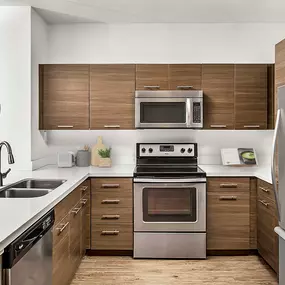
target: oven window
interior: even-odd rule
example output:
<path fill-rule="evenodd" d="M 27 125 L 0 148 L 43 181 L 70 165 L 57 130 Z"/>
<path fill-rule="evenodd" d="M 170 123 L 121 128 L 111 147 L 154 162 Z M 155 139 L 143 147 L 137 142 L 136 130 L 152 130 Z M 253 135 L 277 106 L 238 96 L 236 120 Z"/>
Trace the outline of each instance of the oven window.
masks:
<path fill-rule="evenodd" d="M 147 187 L 143 189 L 143 220 L 147 222 L 170 222 L 174 221 L 179 222 L 187 221 L 191 222 L 195 222 L 197 218 L 196 207 L 196 188 L 192 187 L 183 188 L 179 187 L 165 188 L 157 188 Z"/>
<path fill-rule="evenodd" d="M 185 123 L 186 121 L 186 106 L 185 102 L 141 102 L 140 105 L 140 123 Z"/>

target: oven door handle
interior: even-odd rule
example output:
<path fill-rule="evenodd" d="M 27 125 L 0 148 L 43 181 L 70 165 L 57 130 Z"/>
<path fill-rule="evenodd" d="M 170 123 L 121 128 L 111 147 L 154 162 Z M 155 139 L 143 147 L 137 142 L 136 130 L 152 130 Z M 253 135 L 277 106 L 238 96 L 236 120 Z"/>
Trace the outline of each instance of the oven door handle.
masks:
<path fill-rule="evenodd" d="M 164 179 L 146 178 L 135 178 L 132 180 L 136 183 L 155 183 L 153 184 L 160 183 L 172 183 L 170 184 L 177 183 L 200 183 L 198 182 L 206 183 L 206 177 L 202 177 L 198 178 L 191 178 L 173 179 Z"/>

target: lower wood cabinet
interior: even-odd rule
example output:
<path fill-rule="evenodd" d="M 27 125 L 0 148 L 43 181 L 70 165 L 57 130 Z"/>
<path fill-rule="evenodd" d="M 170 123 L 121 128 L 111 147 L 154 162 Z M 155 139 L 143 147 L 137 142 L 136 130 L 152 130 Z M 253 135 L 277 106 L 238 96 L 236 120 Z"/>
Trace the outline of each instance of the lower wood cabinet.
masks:
<path fill-rule="evenodd" d="M 86 243 L 88 247 L 88 236 L 90 238 L 90 223 L 87 223 L 88 215 L 88 206 L 90 202 L 90 181 L 85 181 L 55 207 L 55 224 L 53 228 L 53 278 L 52 285 L 66 285 L 70 284 L 83 256 L 85 255 Z"/>
<path fill-rule="evenodd" d="M 273 190 L 272 185 L 261 180 L 258 180 L 258 186 L 257 193 L 258 191 L 257 204 L 257 246 L 259 254 L 263 257 L 268 264 L 277 272 L 278 270 L 278 235 L 274 232 L 274 228 L 278 225 L 277 212 L 275 199 Z"/>
<path fill-rule="evenodd" d="M 97 178 L 91 180 L 92 196 L 91 223 L 91 248 L 97 250 L 133 250 L 133 228 L 132 205 L 132 178 Z"/>
<path fill-rule="evenodd" d="M 207 250 L 246 250 L 250 248 L 250 178 L 209 178 L 207 181 L 207 205 Z"/>

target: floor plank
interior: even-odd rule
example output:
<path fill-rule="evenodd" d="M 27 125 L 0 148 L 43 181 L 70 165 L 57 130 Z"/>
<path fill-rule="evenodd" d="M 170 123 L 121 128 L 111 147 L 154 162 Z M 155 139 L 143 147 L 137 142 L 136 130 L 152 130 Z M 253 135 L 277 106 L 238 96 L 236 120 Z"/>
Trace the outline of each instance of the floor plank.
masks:
<path fill-rule="evenodd" d="M 206 260 L 135 260 L 130 257 L 115 257 L 102 256 L 98 257 L 85 257 L 82 262 L 71 285 L 109 285 L 113 284 L 122 285 L 175 285 L 173 284 L 206 285 L 275 285 L 278 284 L 276 275 L 262 259 L 257 256 L 248 256 L 220 257 L 216 256 L 210 257 Z"/>

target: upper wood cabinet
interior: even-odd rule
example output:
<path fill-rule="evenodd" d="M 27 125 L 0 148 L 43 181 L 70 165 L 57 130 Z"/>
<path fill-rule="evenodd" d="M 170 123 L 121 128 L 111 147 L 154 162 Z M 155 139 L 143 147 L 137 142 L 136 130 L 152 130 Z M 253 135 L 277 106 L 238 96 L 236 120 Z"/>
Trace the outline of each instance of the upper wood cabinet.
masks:
<path fill-rule="evenodd" d="M 235 66 L 235 112 L 235 129 L 267 129 L 267 110 L 268 92 L 267 87 L 268 83 L 267 72 L 267 65 L 263 64 L 240 64 Z"/>
<path fill-rule="evenodd" d="M 284 40 L 277 44 L 275 50 L 275 85 L 277 89 L 280 86 L 285 85 L 285 38 Z"/>
<path fill-rule="evenodd" d="M 65 65 L 57 64 L 55 65 L 44 65 L 40 66 L 40 92 L 41 96 L 40 101 L 40 111 L 42 112 L 40 116 L 40 129 L 52 130 L 55 129 L 89 129 L 89 65 Z"/>
<path fill-rule="evenodd" d="M 127 129 L 134 129 L 134 102 L 135 98 L 134 94 L 135 90 L 135 65 L 121 64 L 114 64 L 110 65 L 91 65 L 90 72 L 90 129 L 112 129 L 116 128 Z"/>
<path fill-rule="evenodd" d="M 169 89 L 168 82 L 168 65 L 166 64 L 140 64 L 136 65 L 136 90 L 147 90 L 152 89 L 167 90 Z"/>
<path fill-rule="evenodd" d="M 171 90 L 182 89 L 201 90 L 202 74 L 202 65 L 200 64 L 170 64 L 169 67 L 169 89 Z"/>
<path fill-rule="evenodd" d="M 211 64 L 209 65 L 203 65 L 202 70 L 202 89 L 204 93 L 204 128 L 209 129 L 234 129 L 234 65 L 220 64 Z"/>

